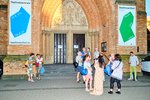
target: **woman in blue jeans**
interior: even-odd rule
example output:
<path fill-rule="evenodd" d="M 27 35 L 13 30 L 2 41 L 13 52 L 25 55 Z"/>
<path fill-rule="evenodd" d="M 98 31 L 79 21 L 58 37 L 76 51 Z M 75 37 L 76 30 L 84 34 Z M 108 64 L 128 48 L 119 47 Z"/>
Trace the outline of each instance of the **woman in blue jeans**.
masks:
<path fill-rule="evenodd" d="M 117 94 L 121 94 L 121 82 L 123 75 L 123 68 L 122 70 L 123 66 L 123 63 L 122 63 L 120 54 L 115 54 L 114 58 L 115 58 L 113 62 L 112 61 L 112 65 L 111 68 L 113 72 L 112 72 L 110 80 L 110 91 L 107 93 L 112 94 L 113 94 L 114 85 L 115 81 L 117 84 L 117 88 L 118 88 L 116 92 Z"/>

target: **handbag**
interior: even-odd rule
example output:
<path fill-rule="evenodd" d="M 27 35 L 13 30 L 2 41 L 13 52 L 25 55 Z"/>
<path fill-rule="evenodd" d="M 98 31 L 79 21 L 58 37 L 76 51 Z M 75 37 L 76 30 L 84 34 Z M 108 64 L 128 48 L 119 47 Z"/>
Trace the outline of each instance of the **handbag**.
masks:
<path fill-rule="evenodd" d="M 28 67 L 29 62 L 28 59 L 25 63 L 25 67 Z"/>
<path fill-rule="evenodd" d="M 82 66 L 81 68 L 80 66 L 80 71 L 81 75 L 87 75 L 88 74 L 88 70 Z"/>
<path fill-rule="evenodd" d="M 40 74 L 43 75 L 45 72 L 45 68 L 43 66 L 40 70 Z"/>
<path fill-rule="evenodd" d="M 109 76 L 111 76 L 111 75 L 116 68 L 118 68 L 121 62 L 120 62 L 115 69 L 112 70 L 111 67 L 112 63 L 109 64 L 105 66 L 104 71 L 105 74 Z"/>
<path fill-rule="evenodd" d="M 110 76 L 112 72 L 111 69 L 111 64 L 107 64 L 109 65 L 106 65 L 104 69 L 104 73 L 109 76 Z"/>

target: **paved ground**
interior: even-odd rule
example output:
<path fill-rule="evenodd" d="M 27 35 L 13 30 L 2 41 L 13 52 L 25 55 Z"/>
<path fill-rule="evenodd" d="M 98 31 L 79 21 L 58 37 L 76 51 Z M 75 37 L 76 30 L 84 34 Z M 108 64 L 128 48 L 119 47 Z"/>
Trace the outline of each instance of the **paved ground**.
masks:
<path fill-rule="evenodd" d="M 76 83 L 75 80 L 75 73 L 73 68 L 72 65 L 50 65 L 46 67 L 46 71 L 45 76 L 42 77 L 42 80 L 39 81 L 37 80 L 36 79 L 34 83 L 29 82 L 25 80 L 1 80 L 0 83 L 0 100 L 150 100 L 150 78 L 149 76 L 145 76 L 139 77 L 139 81 L 137 82 L 131 81 L 127 81 L 127 77 L 124 77 L 124 79 L 122 82 L 122 93 L 121 95 L 113 94 L 114 95 L 107 94 L 107 93 L 109 89 L 109 79 L 110 78 L 106 77 L 106 81 L 104 83 L 104 94 L 101 96 L 93 96 L 89 94 L 90 93 L 84 91 L 84 85 L 81 83 Z"/>

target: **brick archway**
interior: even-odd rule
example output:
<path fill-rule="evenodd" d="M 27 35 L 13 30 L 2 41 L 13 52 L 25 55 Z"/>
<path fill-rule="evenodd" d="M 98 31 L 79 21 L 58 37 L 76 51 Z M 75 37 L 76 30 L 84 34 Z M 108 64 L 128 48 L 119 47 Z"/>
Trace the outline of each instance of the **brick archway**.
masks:
<path fill-rule="evenodd" d="M 89 29 L 93 29 L 100 28 L 102 24 L 102 23 L 106 23 L 106 21 L 109 17 L 111 12 L 110 12 L 112 8 L 112 6 L 110 4 L 110 0 L 101 0 L 101 3 L 100 0 L 76 0 L 77 3 L 81 6 L 85 13 L 89 24 Z M 41 19 L 42 27 L 51 27 L 51 24 L 54 13 L 57 8 L 60 4 L 61 2 L 62 4 L 63 0 L 42 0 L 42 1 L 38 3 L 42 5 L 41 12 Z"/>
<path fill-rule="evenodd" d="M 111 28 L 108 26 L 112 26 L 111 24 L 113 23 L 111 18 L 113 13 L 111 12 L 113 7 L 112 1 L 111 3 L 110 0 L 79 0 L 75 0 L 81 7 L 83 9 L 84 13 L 86 16 L 88 23 L 88 32 L 90 35 L 90 44 L 89 42 L 86 46 L 90 47 L 92 52 L 93 52 L 95 47 L 98 47 L 100 51 L 101 47 L 101 42 L 106 41 L 108 42 L 108 46 L 109 44 L 109 38 L 108 38 L 112 32 L 111 33 L 112 27 Z M 51 30 L 52 28 L 52 20 L 57 9 L 64 1 L 65 0 L 41 0 L 43 1 L 39 2 L 41 9 L 41 24 L 42 30 Z M 40 51 L 42 51 L 46 48 L 42 46 L 40 46 L 44 48 L 44 49 Z M 48 53 L 47 55 L 49 55 Z M 45 36 L 44 37 L 45 39 Z M 47 50 L 46 51 L 47 53 Z"/>

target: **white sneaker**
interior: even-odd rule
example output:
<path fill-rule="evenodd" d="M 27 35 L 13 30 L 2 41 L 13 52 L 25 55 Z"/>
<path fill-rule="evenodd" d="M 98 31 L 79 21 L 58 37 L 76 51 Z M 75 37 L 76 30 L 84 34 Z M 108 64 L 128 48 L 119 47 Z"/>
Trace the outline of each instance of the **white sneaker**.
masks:
<path fill-rule="evenodd" d="M 132 80 L 130 77 L 128 80 Z"/>
<path fill-rule="evenodd" d="M 29 80 L 32 82 L 34 82 L 34 80 Z"/>

